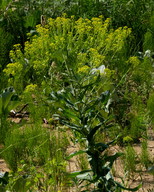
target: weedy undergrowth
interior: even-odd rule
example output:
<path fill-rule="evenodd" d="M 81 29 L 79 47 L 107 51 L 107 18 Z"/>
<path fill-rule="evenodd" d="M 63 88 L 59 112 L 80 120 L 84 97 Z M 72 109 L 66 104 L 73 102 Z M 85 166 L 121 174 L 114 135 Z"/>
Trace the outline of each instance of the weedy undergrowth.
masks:
<path fill-rule="evenodd" d="M 70 180 L 67 178 L 66 169 L 67 164 L 65 156 L 66 149 L 69 144 L 65 131 L 62 127 L 57 130 L 52 130 L 52 133 L 46 128 L 41 126 L 35 125 L 29 125 L 21 127 L 18 125 L 14 125 L 5 140 L 5 147 L 0 153 L 7 163 L 11 171 L 8 176 L 7 184 L 3 188 L 13 191 L 17 192 L 23 191 L 27 192 L 34 191 L 38 190 L 43 192 L 63 190 L 66 186 L 69 187 Z"/>
<path fill-rule="evenodd" d="M 128 176 L 128 178 L 132 178 L 131 177 L 133 178 L 135 170 L 136 170 L 136 159 L 137 155 L 133 147 L 129 145 L 128 145 L 125 150 L 124 166 L 124 169 Z"/>
<path fill-rule="evenodd" d="M 14 125 L 8 133 L 6 138 L 5 139 L 5 146 L 2 152 L 1 152 L 3 157 L 8 164 L 11 170 L 15 172 L 17 171 L 18 165 L 21 159 L 28 163 L 33 162 L 33 164 L 40 165 L 44 163 L 50 156 L 50 140 L 49 133 L 41 127 L 30 126 L 20 127 L 16 125 Z"/>
<path fill-rule="evenodd" d="M 148 147 L 147 140 L 143 140 L 142 143 L 141 147 L 141 151 L 140 160 L 142 165 L 147 169 L 150 164 L 150 156 L 148 151 Z"/>
<path fill-rule="evenodd" d="M 9 122 L 7 120 L 9 113 L 12 109 L 16 108 L 20 103 L 20 102 L 16 93 L 15 94 L 15 90 L 11 87 L 9 87 L 2 91 L 2 93 L 0 95 L 0 143 L 3 143 L 4 145 L 4 141 L 6 137 L 7 133 L 9 131 L 10 125 L 9 127 Z"/>

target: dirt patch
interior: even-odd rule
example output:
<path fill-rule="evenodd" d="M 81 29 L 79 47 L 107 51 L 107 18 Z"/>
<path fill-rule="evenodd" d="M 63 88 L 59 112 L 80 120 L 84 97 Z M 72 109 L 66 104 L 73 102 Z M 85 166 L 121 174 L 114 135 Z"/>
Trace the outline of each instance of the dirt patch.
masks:
<path fill-rule="evenodd" d="M 7 172 L 9 172 L 10 171 L 6 163 L 3 159 L 0 158 L 0 173 Z M 0 145 L 0 150 L 3 149 L 4 146 L 2 145 Z"/>
<path fill-rule="evenodd" d="M 7 165 L 3 159 L 0 159 L 0 172 L 9 172 L 9 169 Z"/>

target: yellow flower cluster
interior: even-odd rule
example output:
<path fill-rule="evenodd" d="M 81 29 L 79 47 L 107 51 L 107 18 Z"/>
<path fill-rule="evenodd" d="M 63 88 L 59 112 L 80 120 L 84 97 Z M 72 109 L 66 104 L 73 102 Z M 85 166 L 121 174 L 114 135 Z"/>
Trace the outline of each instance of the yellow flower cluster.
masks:
<path fill-rule="evenodd" d="M 23 68 L 23 65 L 21 63 L 17 62 L 13 63 L 9 63 L 5 69 L 3 70 L 9 77 L 9 75 L 13 75 L 13 76 L 18 73 L 20 74 L 18 75 L 20 75 Z"/>
<path fill-rule="evenodd" d="M 135 67 L 140 65 L 140 60 L 135 56 L 131 56 L 133 57 L 130 57 L 127 63 L 129 63 L 133 64 L 134 68 Z"/>
<path fill-rule="evenodd" d="M 65 16 L 61 17 L 58 17 L 55 19 L 50 18 L 48 21 L 49 29 L 50 27 L 50 32 L 54 35 L 66 36 L 68 32 L 69 33 L 71 30 L 71 29 L 73 22 L 74 18 L 73 15 L 70 19 L 65 17 Z"/>
<path fill-rule="evenodd" d="M 131 31 L 132 30 L 126 27 L 122 28 L 120 27 L 114 31 L 111 31 L 106 37 L 105 43 L 106 45 L 106 51 L 111 51 L 116 52 L 121 51 L 124 46 L 125 41 L 128 36 L 129 34 L 130 36 Z"/>
<path fill-rule="evenodd" d="M 88 60 L 87 55 L 87 53 L 78 53 L 77 58 L 78 65 L 79 67 L 84 64 L 86 64 Z"/>
<path fill-rule="evenodd" d="M 37 89 L 37 85 L 35 84 L 29 84 L 31 85 L 27 85 L 25 89 L 24 93 L 35 93 L 36 89 Z"/>
<path fill-rule="evenodd" d="M 113 70 L 108 69 L 110 68 L 106 68 L 105 71 L 105 76 L 109 78 L 114 74 L 115 74 L 115 71 Z"/>
<path fill-rule="evenodd" d="M 78 73 L 85 73 L 83 74 L 87 73 L 85 74 L 89 73 L 90 67 L 89 68 L 86 64 L 85 66 L 83 66 L 78 69 Z"/>
<path fill-rule="evenodd" d="M 92 18 L 91 22 L 94 30 L 94 34 L 95 32 L 96 34 L 103 31 L 101 30 L 104 28 L 102 18 L 100 17 L 98 18 Z M 108 19 L 107 19 L 104 24 L 107 24 L 108 23 Z"/>
<path fill-rule="evenodd" d="M 13 50 L 10 51 L 10 57 L 14 62 L 17 58 L 20 59 L 23 57 L 23 53 L 21 51 L 21 45 L 20 44 L 16 44 L 13 46 Z"/>
<path fill-rule="evenodd" d="M 40 24 L 36 26 L 36 29 L 39 34 L 45 36 L 43 35 L 48 35 L 49 33 L 49 29 L 46 27 L 42 27 Z"/>
<path fill-rule="evenodd" d="M 89 59 L 90 64 L 92 67 L 96 67 L 96 68 L 100 66 L 100 64 L 101 66 L 104 60 L 105 60 L 105 56 L 101 54 L 99 54 L 98 50 L 94 48 L 90 48 L 89 50 L 89 54 L 90 60 Z"/>
<path fill-rule="evenodd" d="M 13 74 L 17 78 L 23 74 L 23 68 L 26 68 L 26 73 L 29 70 L 33 69 L 35 75 L 42 83 L 43 79 L 44 73 L 48 74 L 47 73 L 49 69 L 51 61 L 56 61 L 57 65 L 58 66 L 69 61 L 73 65 L 75 65 L 76 71 L 82 73 L 86 73 L 93 68 L 97 68 L 104 64 L 109 54 L 114 55 L 121 51 L 124 45 L 126 39 L 131 32 L 131 30 L 126 27 L 115 30 L 109 30 L 110 23 L 110 19 L 104 20 L 102 16 L 97 18 L 87 19 L 80 18 L 76 22 L 73 16 L 67 19 L 65 15 L 64 17 L 57 17 L 56 19 L 50 18 L 46 26 L 37 25 L 36 28 L 38 35 L 32 36 L 29 41 L 25 43 L 24 52 L 22 54 L 21 48 L 19 44 L 15 45 L 13 49 L 10 53 L 11 58 L 13 63 L 7 65 L 7 68 L 3 71 L 9 74 Z M 134 58 L 130 58 L 130 63 L 137 62 Z M 109 75 L 109 71 L 105 73 Z"/>

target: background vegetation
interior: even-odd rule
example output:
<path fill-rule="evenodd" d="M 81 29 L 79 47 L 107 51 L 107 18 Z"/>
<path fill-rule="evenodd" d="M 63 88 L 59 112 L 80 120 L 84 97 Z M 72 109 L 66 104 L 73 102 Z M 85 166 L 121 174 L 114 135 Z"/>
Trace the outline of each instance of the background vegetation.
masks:
<path fill-rule="evenodd" d="M 10 175 L 5 174 L 0 181 L 2 190 L 22 191 L 60 191 L 67 190 L 74 185 L 79 186 L 83 181 L 87 181 L 81 186 L 83 191 L 119 191 L 125 188 L 115 181 L 111 174 L 114 161 L 123 154 L 119 153 L 108 155 L 108 148 L 112 145 L 126 146 L 124 155 L 125 163 L 124 168 L 125 172 L 129 172 L 128 177 L 130 178 L 136 168 L 135 153 L 129 144 L 142 143 L 142 154 L 138 158 L 143 169 L 152 165 L 154 160 L 149 157 L 147 149 L 147 129 L 152 128 L 154 119 L 153 112 L 154 107 L 153 76 L 154 64 L 153 66 L 154 38 L 153 31 L 154 10 L 153 0 L 69 0 L 58 1 L 40 0 L 36 1 L 30 0 L 0 0 L 0 7 L 0 94 L 0 142 L 3 146 L 0 155 L 8 164 L 12 171 Z M 69 174 L 67 172 L 67 160 L 77 155 L 84 155 L 89 164 L 77 172 Z M 78 151 L 68 157 L 67 149 L 71 142 L 80 146 Z M 19 113 L 22 117 L 19 123 L 14 123 L 8 118 L 12 109 L 15 118 Z M 72 130 L 70 138 L 65 135 Z M 19 182 L 23 183 L 18 190 L 17 187 Z M 48 124 L 46 128 L 44 124 Z"/>

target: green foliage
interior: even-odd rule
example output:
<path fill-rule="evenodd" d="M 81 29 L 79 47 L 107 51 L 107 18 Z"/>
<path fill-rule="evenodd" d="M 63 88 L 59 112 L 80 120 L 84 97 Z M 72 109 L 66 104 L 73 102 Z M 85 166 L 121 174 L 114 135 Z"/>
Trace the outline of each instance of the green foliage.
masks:
<path fill-rule="evenodd" d="M 0 188 L 1 192 L 5 192 L 5 187 L 8 183 L 9 178 L 8 177 L 9 173 L 8 175 L 8 172 L 4 172 L 6 173 L 1 173 L 0 176 Z"/>
<path fill-rule="evenodd" d="M 141 158 L 140 156 L 141 160 L 141 164 L 147 169 L 149 167 L 150 163 L 150 156 L 147 148 L 148 146 L 147 147 L 147 142 L 145 139 L 142 143 L 142 146 L 141 150 L 142 148 L 141 153 Z"/>
<path fill-rule="evenodd" d="M 66 168 L 66 163 L 64 162 L 58 162 L 54 159 L 52 160 L 47 162 L 38 170 L 35 165 L 34 166 L 32 163 L 30 167 L 24 160 L 20 161 L 20 164 L 16 173 L 12 172 L 8 174 L 9 183 L 5 186 L 5 190 L 10 190 L 14 192 L 19 192 L 21 191 L 26 192 L 37 191 L 37 190 L 46 192 L 55 191 L 61 191 L 65 190 L 65 185 L 67 185 L 68 179 L 67 179 L 65 174 Z"/>
<path fill-rule="evenodd" d="M 123 138 L 123 142 L 124 144 L 128 144 L 133 143 L 133 139 L 129 136 L 127 136 Z"/>
<path fill-rule="evenodd" d="M 11 130 L 10 131 L 7 135 L 6 139 L 5 140 L 5 150 L 4 148 L 5 153 L 2 153 L 3 157 L 6 161 L 12 170 L 15 171 L 17 170 L 18 162 L 19 164 L 20 160 L 25 159 L 29 162 L 34 158 L 37 158 L 38 155 L 38 160 L 36 159 L 36 162 L 42 162 L 49 157 L 49 147 L 49 140 L 47 132 L 43 131 L 41 128 L 25 127 L 24 130 L 20 130 L 19 128 L 15 128 Z M 46 149 L 44 152 L 44 154 L 43 153 L 43 149 Z M 48 151 L 48 152 L 45 152 L 46 151 Z"/>
<path fill-rule="evenodd" d="M 0 68 L 0 72 L 1 72 L 5 65 L 8 64 L 9 60 L 8 58 L 9 52 L 12 46 L 13 40 L 13 38 L 11 34 L 3 30 L 5 29 L 1 28 L 0 29 L 0 40 L 1 44 L 0 49 L 0 65 L 1 63 Z"/>
<path fill-rule="evenodd" d="M 22 128 L 14 127 L 9 131 L 5 140 L 5 144 L 4 153 L 2 151 L 2 155 L 12 170 L 16 171 L 17 169 L 18 163 L 23 159 L 29 164 L 34 163 L 32 164 L 40 165 L 44 164 L 50 159 L 54 158 L 61 160 L 60 157 L 63 157 L 64 153 L 57 152 L 57 156 L 55 156 L 55 151 L 60 149 L 61 148 L 65 149 L 68 144 L 67 137 L 64 140 L 64 135 L 67 136 L 64 134 L 58 134 L 58 139 L 54 133 L 50 136 L 50 132 L 46 129 L 42 127 L 38 126 L 38 123 L 37 126 L 26 126 Z M 62 139 L 61 142 L 59 139 Z M 58 140 L 56 143 L 57 138 Z"/>
<path fill-rule="evenodd" d="M 152 93 L 150 95 L 147 103 L 148 109 L 149 114 L 152 125 L 153 125 L 154 119 L 154 94 L 152 90 Z"/>
<path fill-rule="evenodd" d="M 15 90 L 14 89 L 10 87 L 11 88 L 6 88 L 0 95 L 0 117 L 4 117 L 6 118 L 10 111 L 18 106 L 20 102 L 19 103 L 18 97 L 15 93 Z"/>
<path fill-rule="evenodd" d="M 29 84 L 24 91 L 22 96 L 22 100 L 23 102 L 28 104 L 27 109 L 28 110 L 30 119 L 32 123 L 36 124 L 36 123 L 40 125 L 42 122 L 44 118 L 49 119 L 51 115 L 50 114 L 50 110 L 48 105 L 47 104 L 46 97 L 39 93 L 43 90 L 40 90 L 38 86 L 35 84 Z"/>
<path fill-rule="evenodd" d="M 115 116 L 116 121 L 121 128 L 123 137 L 130 135 L 129 136 L 133 138 L 134 142 L 138 142 L 140 137 L 145 133 L 147 125 L 147 120 L 146 122 L 147 114 L 147 101 L 149 97 L 150 92 L 152 88 L 153 81 L 153 77 L 152 76 L 153 70 L 151 58 L 146 55 L 147 54 L 146 52 L 144 56 L 142 56 L 139 60 L 139 58 L 135 56 L 131 57 L 126 61 L 127 65 L 125 65 L 125 69 L 128 65 L 128 69 L 126 72 L 122 77 L 122 81 L 119 83 L 121 83 L 117 88 L 113 103 L 113 109 Z M 119 80 L 119 78 L 116 79 Z"/>
<path fill-rule="evenodd" d="M 153 21 L 154 23 L 154 16 L 152 12 L 150 19 L 149 20 L 149 24 L 147 28 L 147 30 L 144 36 L 144 41 L 143 45 L 144 51 L 149 50 L 154 51 L 153 43 L 154 41 L 154 37 L 152 31 L 154 30 L 154 26 Z"/>
<path fill-rule="evenodd" d="M 65 131 L 61 132 L 60 129 L 58 131 L 54 131 L 50 134 L 49 130 L 44 127 L 38 127 L 38 123 L 36 126 L 26 126 L 22 127 L 16 126 L 12 127 L 7 136 L 5 140 L 5 148 L 0 152 L 2 156 L 5 160 L 9 166 L 9 167 L 13 172 L 8 176 L 10 177 L 8 186 L 7 184 L 5 189 L 11 190 L 20 191 L 22 186 L 25 191 L 28 191 L 28 189 L 35 190 L 40 187 L 45 191 L 49 191 L 51 190 L 56 191 L 65 184 L 67 186 L 66 169 L 66 161 L 64 160 L 65 156 L 66 149 L 69 143 Z M 20 162 L 24 159 L 24 163 Z"/>
<path fill-rule="evenodd" d="M 11 88 L 6 88 L 0 95 L 0 143 L 4 143 L 5 138 L 9 129 L 9 122 L 7 120 L 8 115 L 11 110 L 16 108 L 20 103 L 20 102 L 17 95 L 15 93 L 14 89 L 10 87 Z"/>
<path fill-rule="evenodd" d="M 124 168 L 126 173 L 127 173 L 129 178 L 132 177 L 133 177 L 133 173 L 135 172 L 136 168 L 136 159 L 137 155 L 133 147 L 131 146 L 127 146 L 125 152 L 124 164 L 125 168 Z"/>

